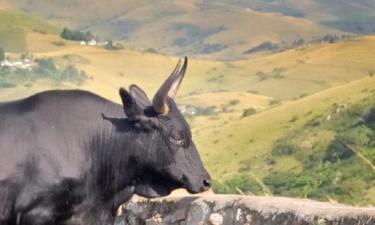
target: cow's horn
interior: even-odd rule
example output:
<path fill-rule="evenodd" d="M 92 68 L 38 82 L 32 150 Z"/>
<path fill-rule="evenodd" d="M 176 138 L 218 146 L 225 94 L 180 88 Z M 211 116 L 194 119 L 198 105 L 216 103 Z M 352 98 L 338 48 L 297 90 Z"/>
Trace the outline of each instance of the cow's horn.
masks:
<path fill-rule="evenodd" d="M 155 95 L 153 99 L 153 109 L 158 113 L 163 114 L 167 114 L 169 110 L 166 100 L 168 96 L 172 98 L 176 95 L 178 89 L 185 74 L 187 67 L 188 60 L 185 56 L 184 61 L 182 67 L 181 66 L 181 59 L 180 59 L 175 68 L 171 74 L 162 85 L 159 89 Z"/>

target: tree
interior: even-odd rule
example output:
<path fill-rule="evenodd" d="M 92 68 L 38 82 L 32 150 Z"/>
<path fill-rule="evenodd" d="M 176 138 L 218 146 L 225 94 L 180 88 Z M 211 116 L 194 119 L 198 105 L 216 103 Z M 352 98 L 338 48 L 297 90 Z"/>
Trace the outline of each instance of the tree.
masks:
<path fill-rule="evenodd" d="M 4 61 L 5 59 L 5 52 L 3 48 L 0 48 L 0 61 Z"/>
<path fill-rule="evenodd" d="M 96 38 L 94 36 L 91 32 L 83 32 L 76 30 L 72 30 L 68 28 L 64 28 L 61 34 L 59 35 L 64 39 L 76 41 L 85 41 L 87 42 Z"/>

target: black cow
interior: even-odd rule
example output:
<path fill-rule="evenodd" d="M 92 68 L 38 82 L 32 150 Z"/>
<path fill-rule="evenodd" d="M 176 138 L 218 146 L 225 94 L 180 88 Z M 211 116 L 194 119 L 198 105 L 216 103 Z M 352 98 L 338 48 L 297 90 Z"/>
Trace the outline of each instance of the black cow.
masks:
<path fill-rule="evenodd" d="M 119 105 L 87 91 L 73 90 L 60 91 L 56 90 L 43 92 L 21 100 L 0 104 L 0 225 L 95 225 L 112 224 L 118 206 L 128 200 L 134 193 L 146 197 L 158 197 L 167 195 L 176 188 L 185 188 L 192 193 L 202 192 L 210 188 L 210 176 L 205 170 L 192 140 L 189 126 L 179 111 L 173 99 L 186 71 L 187 65 L 187 57 L 182 64 L 181 59 L 173 72 L 160 88 L 151 103 L 144 92 L 135 85 L 130 86 L 129 91 L 121 88 L 120 93 L 123 105 Z"/>

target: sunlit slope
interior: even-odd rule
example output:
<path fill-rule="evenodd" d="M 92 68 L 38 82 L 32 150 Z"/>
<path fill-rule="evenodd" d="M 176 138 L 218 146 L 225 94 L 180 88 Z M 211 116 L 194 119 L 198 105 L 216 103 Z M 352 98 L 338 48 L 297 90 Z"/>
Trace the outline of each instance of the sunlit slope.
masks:
<path fill-rule="evenodd" d="M 25 50 L 26 36 L 28 32 L 51 33 L 57 34 L 58 30 L 57 28 L 51 25 L 46 23 L 41 20 L 22 13 L 17 11 L 8 10 L 4 10 L 0 8 L 0 47 L 4 48 L 7 51 L 13 51 L 20 52 Z"/>
<path fill-rule="evenodd" d="M 219 92 L 226 92 L 233 93 L 244 92 L 267 97 L 271 99 L 282 100 L 296 99 L 331 87 L 368 76 L 375 71 L 375 36 L 368 36 L 334 44 L 312 45 L 267 56 L 264 56 L 249 60 L 233 62 L 225 62 L 201 60 L 190 60 L 187 76 L 178 95 L 186 99 L 188 95 L 197 99 L 200 95 L 204 100 L 206 93 Z M 81 88 L 92 90 L 114 100 L 118 100 L 117 93 L 117 88 L 121 86 L 127 86 L 133 83 L 140 84 L 150 96 L 155 92 L 159 85 L 171 71 L 177 62 L 177 58 L 130 50 L 110 51 L 94 47 L 81 46 L 77 43 L 62 40 L 56 36 L 36 33 L 29 33 L 27 37 L 26 47 L 29 52 L 33 52 L 36 57 L 52 57 L 63 63 L 75 64 L 86 71 L 92 79 L 88 80 Z M 63 46 L 56 46 L 55 42 L 64 42 Z M 208 106 L 203 99 L 200 104 Z"/>
<path fill-rule="evenodd" d="M 343 85 L 326 90 L 302 99 L 291 102 L 285 103 L 279 106 L 242 119 L 241 115 L 234 113 L 220 114 L 220 116 L 205 116 L 199 117 L 189 120 L 193 128 L 193 136 L 207 166 L 215 178 L 221 180 L 232 176 L 239 173 L 244 173 L 243 167 L 248 168 L 245 173 L 261 178 L 268 174 L 271 171 L 299 171 L 303 163 L 291 158 L 281 156 L 276 165 L 267 165 L 267 159 L 271 151 L 272 145 L 276 140 L 289 134 L 295 130 L 301 129 L 309 121 L 318 116 L 324 118 L 328 117 L 332 111 L 332 107 L 335 103 L 350 105 L 361 101 L 372 95 L 375 91 L 375 78 L 371 77 L 368 77 Z M 331 134 L 322 132 L 317 138 L 324 139 L 332 139 Z"/>
<path fill-rule="evenodd" d="M 334 44 L 311 45 L 280 53 L 251 60 L 243 61 L 234 63 L 234 65 L 242 68 L 254 77 L 258 77 L 257 81 L 247 86 L 247 88 L 258 92 L 264 95 L 273 97 L 279 99 L 289 99 L 308 95 L 317 91 L 373 74 L 375 70 L 375 35 Z"/>

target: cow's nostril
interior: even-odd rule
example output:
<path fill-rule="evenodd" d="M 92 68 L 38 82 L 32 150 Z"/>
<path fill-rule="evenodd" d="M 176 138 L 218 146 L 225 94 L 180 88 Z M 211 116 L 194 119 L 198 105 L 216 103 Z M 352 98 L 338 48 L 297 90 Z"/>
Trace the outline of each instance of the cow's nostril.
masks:
<path fill-rule="evenodd" d="M 203 183 L 205 187 L 211 187 L 211 180 L 208 179 L 204 179 Z"/>

